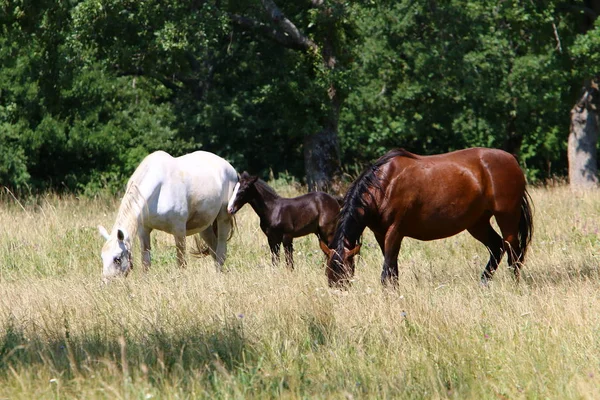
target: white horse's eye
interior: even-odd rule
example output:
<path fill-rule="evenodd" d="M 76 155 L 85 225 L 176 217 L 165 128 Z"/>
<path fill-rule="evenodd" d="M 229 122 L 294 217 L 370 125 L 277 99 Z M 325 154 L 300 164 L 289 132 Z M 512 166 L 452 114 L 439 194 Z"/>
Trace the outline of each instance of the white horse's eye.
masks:
<path fill-rule="evenodd" d="M 119 264 L 120 266 L 121 262 L 121 258 L 119 257 L 115 257 L 113 260 L 115 264 Z"/>

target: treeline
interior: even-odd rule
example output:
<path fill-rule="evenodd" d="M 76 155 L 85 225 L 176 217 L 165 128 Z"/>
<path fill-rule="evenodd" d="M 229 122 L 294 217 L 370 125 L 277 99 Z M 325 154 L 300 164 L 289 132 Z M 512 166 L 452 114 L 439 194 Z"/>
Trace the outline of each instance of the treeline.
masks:
<path fill-rule="evenodd" d="M 210 150 L 228 159 L 238 171 L 296 177 L 317 189 L 344 172 L 351 174 L 392 147 L 402 147 L 424 155 L 473 146 L 501 147 L 517 155 L 531 182 L 567 175 L 567 143 L 571 110 L 585 81 L 595 77 L 600 56 L 600 29 L 593 24 L 600 6 L 594 1 L 526 1 L 466 0 L 430 1 L 252 0 L 141 1 L 135 0 L 11 0 L 0 2 L 0 184 L 21 192 L 51 190 L 93 193 L 103 187 L 120 188 L 143 156 L 159 148 L 177 155 L 197 149 Z"/>

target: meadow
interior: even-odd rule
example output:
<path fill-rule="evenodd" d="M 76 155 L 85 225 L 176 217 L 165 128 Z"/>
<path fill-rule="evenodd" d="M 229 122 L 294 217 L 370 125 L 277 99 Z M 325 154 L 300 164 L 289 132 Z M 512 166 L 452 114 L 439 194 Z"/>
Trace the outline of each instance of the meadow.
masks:
<path fill-rule="evenodd" d="M 188 257 L 188 269 L 177 269 L 173 237 L 156 231 L 153 235 L 153 266 L 148 273 L 141 272 L 137 240 L 134 255 L 138 266 L 128 278 L 102 285 L 100 251 L 103 241 L 95 226 L 112 227 L 120 199 L 108 197 L 84 198 L 49 195 L 18 202 L 6 191 L 0 195 L 0 399 L 110 399 L 265 398 L 536 399 L 600 399 L 600 279 L 599 268 L 600 192 L 574 193 L 562 185 L 549 188 L 530 188 L 534 209 L 534 238 L 518 286 L 504 260 L 488 288 L 478 282 L 488 258 L 487 250 L 466 233 L 444 240 L 428 242 L 405 239 L 399 260 L 400 283 L 397 290 L 382 288 L 379 279 L 383 258 L 369 231 L 365 236 L 353 286 L 347 291 L 329 289 L 324 272 L 324 257 L 314 236 L 294 240 L 296 270 L 271 265 L 266 239 L 250 206 L 246 206 L 237 214 L 237 228 L 229 244 L 225 272 L 218 272 L 209 257 Z M 285 195 L 297 195 L 299 188 L 280 185 L 275 188 Z"/>

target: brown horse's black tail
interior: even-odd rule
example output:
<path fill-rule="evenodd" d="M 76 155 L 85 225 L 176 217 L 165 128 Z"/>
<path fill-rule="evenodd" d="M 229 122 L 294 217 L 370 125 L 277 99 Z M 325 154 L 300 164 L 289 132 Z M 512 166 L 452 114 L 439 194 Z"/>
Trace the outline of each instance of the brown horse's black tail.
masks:
<path fill-rule="evenodd" d="M 521 251 L 521 254 L 519 258 L 520 263 L 524 261 L 527 250 L 532 238 L 533 232 L 533 221 L 532 200 L 527 190 L 526 189 L 521 202 L 521 217 L 519 221 L 519 243 Z"/>

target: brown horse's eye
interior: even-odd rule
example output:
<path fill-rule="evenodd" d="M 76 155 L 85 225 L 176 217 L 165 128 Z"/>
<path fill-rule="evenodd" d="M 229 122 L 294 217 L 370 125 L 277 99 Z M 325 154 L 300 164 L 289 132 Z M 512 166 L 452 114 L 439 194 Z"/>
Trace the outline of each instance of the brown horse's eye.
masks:
<path fill-rule="evenodd" d="M 115 257 L 113 260 L 114 263 L 120 265 L 121 263 L 121 258 L 119 257 Z"/>

